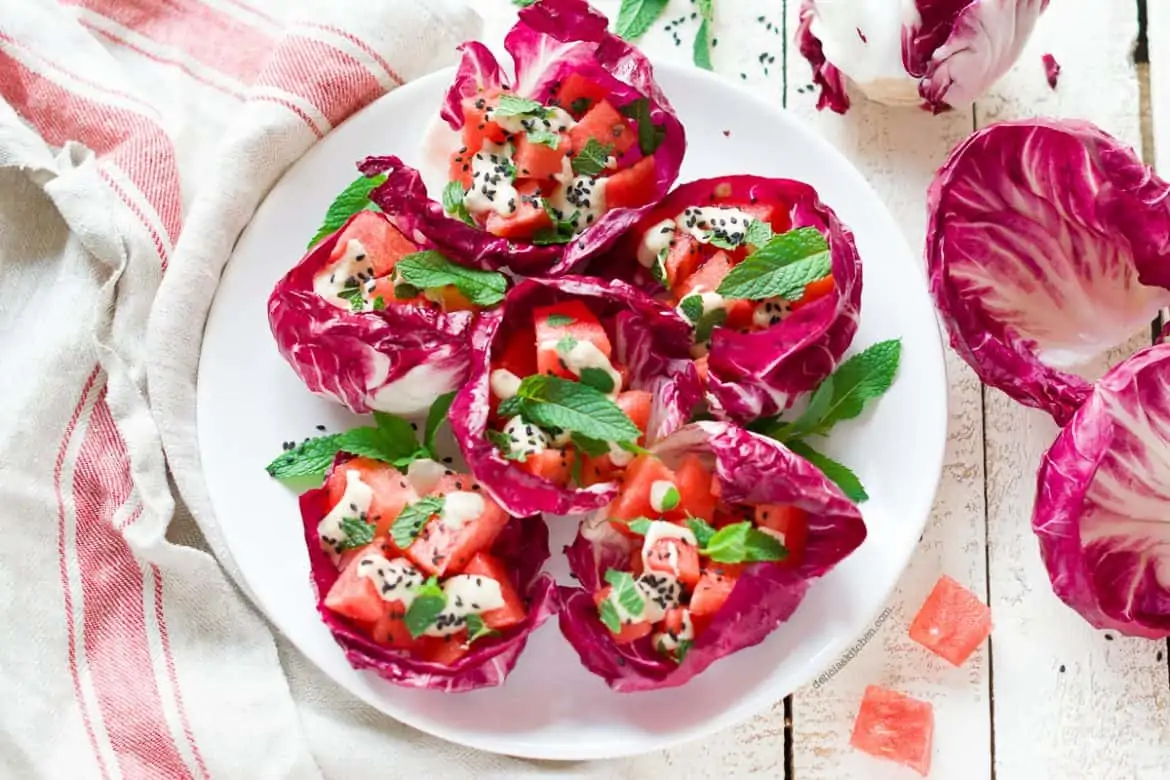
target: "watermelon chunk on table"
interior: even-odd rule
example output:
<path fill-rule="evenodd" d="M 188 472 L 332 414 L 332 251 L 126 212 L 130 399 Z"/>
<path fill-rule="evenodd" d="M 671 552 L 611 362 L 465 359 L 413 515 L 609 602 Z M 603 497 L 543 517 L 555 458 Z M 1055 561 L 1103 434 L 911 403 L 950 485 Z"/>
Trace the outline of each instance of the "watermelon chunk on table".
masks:
<path fill-rule="evenodd" d="M 961 666 L 990 633 L 992 628 L 990 609 L 967 589 L 949 576 L 944 575 L 938 581 L 914 619 L 909 630 L 909 637 L 956 666 Z"/>
<path fill-rule="evenodd" d="M 933 731 L 933 708 L 931 704 L 879 686 L 868 686 L 865 691 L 850 741 L 851 746 L 868 754 L 908 766 L 924 776 L 928 775 L 931 763 Z"/>

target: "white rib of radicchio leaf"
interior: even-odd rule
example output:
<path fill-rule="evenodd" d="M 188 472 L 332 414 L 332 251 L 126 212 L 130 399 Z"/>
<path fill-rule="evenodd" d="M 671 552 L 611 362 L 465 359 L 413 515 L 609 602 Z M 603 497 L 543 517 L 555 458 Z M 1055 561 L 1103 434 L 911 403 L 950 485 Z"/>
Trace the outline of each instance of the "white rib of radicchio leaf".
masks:
<path fill-rule="evenodd" d="M 1116 629 L 1128 635 L 1150 638 L 1170 637 L 1170 345 L 1160 345 L 1141 351 L 1111 370 L 1096 385 L 1087 401 L 1074 415 L 1042 460 L 1032 522 L 1055 594 L 1097 628 Z"/>
<path fill-rule="evenodd" d="M 653 398 L 647 441 L 651 442 L 674 431 L 688 420 L 702 397 L 700 380 L 689 354 L 690 326 L 677 314 L 624 282 L 566 275 L 557 279 L 529 279 L 511 289 L 501 309 L 480 316 L 471 335 L 473 358 L 469 377 L 454 399 L 450 414 L 452 429 L 472 473 L 497 502 L 512 514 L 521 516 L 543 512 L 562 515 L 592 511 L 611 502 L 616 497 L 617 483 L 599 483 L 586 488 L 563 488 L 521 469 L 515 462 L 505 459 L 485 436 L 490 416 L 490 380 L 492 351 L 498 339 L 519 328 L 530 327 L 533 308 L 565 300 L 584 299 L 611 334 L 617 363 L 628 369 L 629 388 L 650 391 Z"/>
<path fill-rule="evenodd" d="M 654 154 L 657 183 L 656 199 L 665 195 L 676 180 L 686 147 L 685 130 L 655 80 L 651 63 L 638 49 L 607 31 L 607 20 L 582 0 L 544 0 L 520 11 L 519 20 L 506 37 L 505 46 L 515 62 L 514 79 L 509 83 L 491 52 L 480 43 L 464 44 L 462 61 L 440 114 L 453 130 L 461 131 L 464 121 L 459 101 L 483 87 L 508 87 L 521 96 L 547 104 L 553 99 L 556 87 L 574 72 L 607 88 L 610 102 L 619 109 L 641 98 L 649 98 L 651 122 L 665 130 L 664 139 Z M 426 197 L 425 185 L 408 175 L 392 176 L 370 196 L 374 202 L 417 218 L 417 228 L 442 249 L 456 253 L 467 263 L 490 269 L 508 269 L 522 274 L 555 276 L 581 268 L 588 260 L 609 248 L 651 205 L 633 209 L 612 209 L 569 244 L 542 246 L 499 238 L 445 215 L 441 205 Z M 402 162 L 393 156 L 369 159 L 362 170 L 403 170 Z M 642 157 L 637 144 L 621 160 L 630 166 Z M 453 133 L 447 149 L 435 148 L 447 158 L 460 142 Z"/>
<path fill-rule="evenodd" d="M 985 381 L 1025 404 L 1045 410 L 1063 425 L 1091 391 L 1087 380 L 1070 372 L 1147 327 L 1159 308 L 1170 303 L 1170 292 L 1156 284 L 1170 283 L 1170 190 L 1130 149 L 1087 122 L 1040 119 L 997 124 L 976 133 L 952 152 L 930 188 L 926 257 L 933 295 L 956 350 Z"/>
<path fill-rule="evenodd" d="M 449 692 L 461 692 L 501 685 L 516 663 L 532 631 L 554 614 L 557 607 L 553 578 L 541 570 L 549 555 L 547 527 L 539 517 L 513 518 L 491 547 L 492 554 L 504 562 L 513 577 L 513 584 L 526 600 L 528 613 L 522 622 L 494 637 L 477 640 L 468 653 L 451 665 L 420 660 L 403 651 L 378 643 L 324 605 L 324 599 L 340 573 L 320 545 L 317 526 L 330 507 L 328 491 L 323 488 L 306 492 L 299 500 L 309 556 L 311 580 L 317 597 L 317 611 L 354 668 L 370 670 L 392 683 L 406 687 Z M 334 468 L 343 466 L 345 458 L 339 458 Z"/>
<path fill-rule="evenodd" d="M 580 588 L 558 587 L 560 628 L 588 669 L 603 678 L 617 692 L 631 692 L 673 687 L 684 684 L 719 659 L 760 642 L 797 610 L 812 580 L 827 573 L 864 541 L 867 531 L 858 509 L 822 473 L 779 443 L 726 423 L 702 422 L 685 426 L 652 449 L 670 465 L 689 453 L 699 454 L 714 469 L 726 502 L 751 505 L 767 503 L 795 504 L 809 513 L 809 528 L 804 556 L 799 566 L 789 567 L 768 563 L 751 564 L 737 581 L 726 603 L 716 614 L 708 628 L 698 636 L 680 665 L 654 650 L 650 636 L 626 645 L 617 645 L 599 617 L 592 595 L 602 587 L 607 568 L 628 569 L 630 541 L 609 529 L 605 521 L 588 523 L 566 552 L 571 569 L 581 584 Z"/>
<path fill-rule="evenodd" d="M 472 318 L 471 312 L 444 313 L 424 306 L 390 305 L 379 311 L 355 312 L 339 308 L 316 293 L 313 282 L 316 273 L 327 266 L 338 239 L 356 218 L 369 219 L 373 212 L 364 212 L 349 219 L 339 230 L 319 243 L 275 285 L 268 302 L 269 325 L 282 356 L 311 391 L 342 404 L 359 414 L 376 410 L 407 415 L 425 412 L 436 397 L 459 387 L 467 374 L 471 352 L 468 340 Z"/>

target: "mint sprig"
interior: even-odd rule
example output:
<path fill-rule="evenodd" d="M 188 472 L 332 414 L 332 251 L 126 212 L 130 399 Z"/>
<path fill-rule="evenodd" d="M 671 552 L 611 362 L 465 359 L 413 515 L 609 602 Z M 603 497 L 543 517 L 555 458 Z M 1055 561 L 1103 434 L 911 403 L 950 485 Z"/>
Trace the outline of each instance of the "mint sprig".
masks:
<path fill-rule="evenodd" d="M 427 451 L 432 459 L 438 459 L 435 447 L 435 437 L 440 426 L 448 419 L 449 411 L 455 397 L 456 393 L 452 391 L 438 397 L 433 403 L 428 411 L 424 429 L 424 437 L 423 446 Z"/>
<path fill-rule="evenodd" d="M 629 41 L 636 40 L 646 33 L 653 24 L 661 15 L 668 4 L 668 0 L 623 0 L 620 7 L 615 28 L 617 35 Z"/>
<path fill-rule="evenodd" d="M 477 226 L 465 204 L 466 189 L 460 181 L 451 181 L 445 187 L 442 194 L 442 203 L 445 212 L 450 215 L 473 227 Z"/>
<path fill-rule="evenodd" d="M 339 552 L 359 548 L 369 544 L 373 541 L 375 526 L 360 518 L 344 517 L 339 524 L 345 536 L 338 547 Z"/>
<path fill-rule="evenodd" d="M 498 103 L 494 110 L 495 115 L 502 117 L 530 116 L 544 118 L 549 112 L 540 102 L 512 94 L 505 93 L 500 96 Z"/>
<path fill-rule="evenodd" d="M 645 598 L 636 583 L 632 575 L 628 572 L 610 569 L 605 573 L 605 581 L 614 588 L 610 597 L 620 606 L 624 612 L 634 617 L 641 616 L 645 609 Z"/>
<path fill-rule="evenodd" d="M 342 448 L 342 433 L 310 438 L 278 456 L 264 468 L 271 477 L 282 480 L 305 478 L 322 478 Z"/>
<path fill-rule="evenodd" d="M 711 44 L 710 39 L 710 28 L 713 22 L 713 0 L 697 0 L 701 21 L 693 43 L 693 61 L 696 66 L 708 70 L 713 70 L 710 55 Z"/>
<path fill-rule="evenodd" d="M 545 200 L 543 206 L 552 223 L 551 227 L 543 228 L 534 235 L 533 243 L 537 245 L 557 245 L 571 242 L 577 236 L 577 230 L 574 223 L 578 220 L 580 215 L 579 211 L 575 212 L 567 220 L 562 218 Z"/>
<path fill-rule="evenodd" d="M 784 560 L 788 554 L 786 548 L 774 537 L 758 529 L 749 520 L 723 527 L 707 540 L 700 553 L 713 561 L 723 563 L 740 563 Z"/>
<path fill-rule="evenodd" d="M 787 445 L 791 451 L 803 458 L 820 470 L 828 479 L 836 484 L 849 499 L 855 503 L 865 502 L 869 497 L 858 476 L 843 464 L 816 450 L 803 439 L 788 441 Z"/>
<path fill-rule="evenodd" d="M 599 175 L 606 167 L 610 155 L 614 149 L 613 145 L 602 144 L 594 138 L 590 138 L 586 144 L 572 159 L 571 163 L 573 171 L 578 175 L 594 177 Z"/>
<path fill-rule="evenodd" d="M 622 114 L 632 119 L 636 122 L 638 129 L 639 146 L 644 156 L 649 156 L 655 153 L 665 139 L 666 129 L 653 123 L 651 116 L 650 102 L 648 98 L 642 97 L 632 101 L 619 109 Z"/>
<path fill-rule="evenodd" d="M 559 148 L 561 141 L 561 136 L 557 133 L 547 130 L 527 130 L 526 134 L 528 141 L 533 144 L 539 144 L 555 150 Z"/>
<path fill-rule="evenodd" d="M 488 627 L 480 615 L 476 614 L 469 614 L 464 617 L 464 622 L 468 632 L 468 636 L 465 642 L 465 646 L 469 646 L 480 638 L 485 638 L 498 635 L 499 632 Z"/>
<path fill-rule="evenodd" d="M 551 314 L 546 319 L 546 323 L 551 327 L 563 327 L 571 324 L 575 322 L 575 318 L 571 316 L 559 314 Z"/>
<path fill-rule="evenodd" d="M 394 521 L 390 530 L 391 537 L 397 547 L 404 550 L 414 542 L 423 527 L 431 517 L 442 512 L 445 502 L 445 498 L 441 496 L 426 496 L 405 507 Z"/>
<path fill-rule="evenodd" d="M 773 229 L 769 223 L 759 220 L 753 220 L 749 225 L 745 235 L 745 242 L 750 245 L 758 249 L 764 247 L 775 235 Z"/>
<path fill-rule="evenodd" d="M 831 274 L 831 259 L 827 241 L 816 228 L 808 227 L 793 230 L 776 236 L 730 271 L 720 284 L 716 292 L 725 297 L 752 300 L 761 300 L 774 297 L 796 300 L 800 298 L 806 285 Z"/>
<path fill-rule="evenodd" d="M 334 200 L 327 209 L 323 222 L 308 244 L 309 249 L 314 246 L 327 236 L 340 229 L 351 216 L 365 209 L 380 211 L 379 207 L 370 201 L 369 196 L 371 191 L 386 181 L 385 174 L 378 174 L 372 177 L 361 176 L 349 184 Z"/>
<path fill-rule="evenodd" d="M 438 584 L 437 577 L 431 576 L 419 588 L 410 606 L 405 613 L 404 622 L 413 639 L 423 635 L 430 626 L 434 624 L 436 620 L 446 606 L 446 595 Z"/>
<path fill-rule="evenodd" d="M 507 414 L 503 403 L 500 408 L 500 415 L 520 414 L 526 421 L 546 429 L 555 428 L 569 431 L 604 442 L 636 442 L 642 432 L 617 405 L 603 393 L 590 386 L 558 377 L 539 374 L 527 377 L 522 381 L 517 393 L 507 404 Z"/>
<path fill-rule="evenodd" d="M 399 280 L 421 289 L 433 289 L 452 285 L 470 301 L 477 306 L 491 306 L 503 301 L 507 288 L 507 279 L 502 273 L 468 267 L 453 262 L 437 251 L 428 250 L 407 255 L 399 260 L 395 268 Z"/>
<path fill-rule="evenodd" d="M 352 311 L 360 311 L 364 310 L 366 301 L 361 289 L 359 286 L 348 286 L 341 289 L 336 296 L 347 302 L 350 306 Z"/>

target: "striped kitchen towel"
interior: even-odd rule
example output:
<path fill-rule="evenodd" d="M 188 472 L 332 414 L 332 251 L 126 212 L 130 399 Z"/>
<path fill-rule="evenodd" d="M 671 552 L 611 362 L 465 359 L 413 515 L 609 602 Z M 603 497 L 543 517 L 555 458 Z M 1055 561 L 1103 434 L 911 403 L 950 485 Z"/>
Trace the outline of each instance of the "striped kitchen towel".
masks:
<path fill-rule="evenodd" d="M 351 113 L 402 83 L 455 60 L 457 43 L 478 33 L 479 18 L 459 0 L 0 0 L 0 491 L 0 626 L 0 778 L 256 778 L 468 775 L 523 768 L 439 743 L 399 725 L 345 695 L 278 638 L 226 575 L 231 572 L 201 487 L 194 438 L 194 388 L 202 326 L 229 250 L 263 196 L 291 162 Z"/>

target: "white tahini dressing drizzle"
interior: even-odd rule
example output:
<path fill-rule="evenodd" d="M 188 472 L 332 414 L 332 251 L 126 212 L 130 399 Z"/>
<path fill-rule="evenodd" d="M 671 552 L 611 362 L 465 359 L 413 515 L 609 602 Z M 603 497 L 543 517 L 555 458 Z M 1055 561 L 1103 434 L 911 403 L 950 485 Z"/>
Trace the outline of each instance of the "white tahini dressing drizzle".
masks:
<path fill-rule="evenodd" d="M 446 466 L 432 459 L 420 458 L 410 463 L 407 469 L 406 476 L 408 482 L 418 496 L 423 496 L 429 494 L 448 470 Z"/>
<path fill-rule="evenodd" d="M 549 447 L 550 441 L 548 434 L 537 426 L 525 422 L 519 415 L 508 420 L 502 431 L 509 439 L 511 451 L 514 457 L 522 460 L 531 455 L 540 453 Z"/>
<path fill-rule="evenodd" d="M 373 491 L 361 478 L 360 472 L 355 469 L 345 471 L 346 485 L 344 493 L 337 503 L 318 524 L 318 534 L 322 548 L 328 552 L 335 563 L 341 555 L 339 548 L 348 536 L 340 525 L 343 518 L 356 518 L 363 519 L 368 514 L 373 497 Z"/>
<path fill-rule="evenodd" d="M 609 442 L 609 455 L 611 463 L 616 467 L 621 468 L 627 466 L 635 459 L 636 455 L 624 449 L 618 443 Z"/>
<path fill-rule="evenodd" d="M 490 387 L 492 392 L 495 397 L 501 400 L 506 400 L 515 396 L 519 390 L 522 379 L 508 369 L 501 369 L 492 370 L 490 377 Z"/>
<path fill-rule="evenodd" d="M 676 635 L 669 632 L 658 632 L 653 635 L 652 640 L 654 644 L 660 651 L 671 652 L 678 648 L 681 642 L 695 639 L 694 629 L 689 609 L 683 609 L 682 629 Z"/>
<path fill-rule="evenodd" d="M 606 201 L 605 196 L 605 179 L 595 178 L 584 175 L 566 179 L 563 173 L 556 176 L 561 183 L 546 199 L 547 204 L 562 221 L 570 222 L 576 231 L 581 231 L 590 226 L 604 214 Z"/>
<path fill-rule="evenodd" d="M 541 350 L 553 349 L 558 353 L 567 370 L 576 376 L 580 377 L 583 370 L 587 368 L 595 368 L 604 371 L 613 380 L 614 388 L 607 394 L 613 398 L 622 390 L 622 376 L 614 367 L 607 356 L 592 342 L 585 340 L 576 340 L 569 349 L 563 349 L 564 342 L 544 342 L 539 345 Z"/>
<path fill-rule="evenodd" d="M 753 312 L 753 323 L 756 328 L 763 329 L 779 323 L 791 312 L 791 302 L 781 298 L 776 297 L 766 299 L 759 302 Z"/>
<path fill-rule="evenodd" d="M 672 481 L 666 480 L 656 480 L 651 484 L 650 495 L 650 504 L 652 509 L 656 512 L 661 512 L 668 511 L 664 505 L 668 494 L 673 490 L 677 493 L 677 487 Z"/>
<path fill-rule="evenodd" d="M 516 212 L 520 199 L 511 176 L 513 150 L 510 144 L 494 144 L 489 141 L 484 143 L 483 149 L 472 158 L 472 185 L 464 197 L 464 203 L 471 214 L 483 214 L 494 212 L 505 217 L 510 216 Z"/>
<path fill-rule="evenodd" d="M 358 563 L 358 576 L 372 579 L 382 599 L 388 602 L 401 602 L 404 608 L 409 608 L 415 597 L 417 589 L 424 583 L 426 577 L 408 559 L 400 557 L 389 560 L 377 553 L 366 553 Z"/>
<path fill-rule="evenodd" d="M 453 491 L 445 495 L 443 507 L 440 517 L 440 521 L 453 531 L 462 528 L 472 521 L 480 517 L 484 512 L 486 505 L 482 495 L 476 492 L 464 491 Z"/>
<path fill-rule="evenodd" d="M 617 597 L 616 591 L 610 594 L 608 599 L 613 606 L 622 624 L 630 624 L 646 622 L 657 622 L 663 618 L 667 610 L 680 604 L 682 593 L 682 585 L 675 576 L 661 572 L 647 572 L 635 579 L 635 584 L 644 604 L 642 615 L 634 615 L 623 608 Z"/>
<path fill-rule="evenodd" d="M 456 575 L 448 579 L 441 585 L 446 599 L 446 604 L 432 625 L 425 630 L 425 635 L 442 637 L 456 633 L 464 627 L 466 615 L 479 614 L 501 608 L 505 606 L 500 585 L 496 580 L 478 575 Z"/>
<path fill-rule="evenodd" d="M 658 541 L 665 539 L 677 539 L 693 546 L 698 547 L 697 537 L 690 529 L 673 523 L 662 521 L 652 521 L 649 529 L 646 534 L 642 549 L 643 564 L 645 569 L 651 570 L 651 559 L 650 552 Z M 677 550 L 672 544 L 669 548 L 668 558 L 660 561 L 668 565 L 675 576 L 679 575 Z"/>
<path fill-rule="evenodd" d="M 699 243 L 710 243 L 712 237 L 716 235 L 735 245 L 743 244 L 748 227 L 754 219 L 751 215 L 739 209 L 715 206 L 708 207 L 689 207 L 675 219 L 678 229 L 690 233 Z"/>
<path fill-rule="evenodd" d="M 644 267 L 648 268 L 652 267 L 661 251 L 668 249 L 677 232 L 677 227 L 674 220 L 666 219 L 652 226 L 644 233 L 637 250 L 637 257 L 640 264 Z"/>
<path fill-rule="evenodd" d="M 314 278 L 314 292 L 334 305 L 347 310 L 352 309 L 351 302 L 339 296 L 346 287 L 360 287 L 365 290 L 368 282 L 374 278 L 373 264 L 362 242 L 357 239 L 349 239 L 344 252 L 338 260 L 318 272 Z"/>
<path fill-rule="evenodd" d="M 488 121 L 493 121 L 508 134 L 513 134 L 532 131 L 545 131 L 559 134 L 570 131 L 577 123 L 570 114 L 559 107 L 545 107 L 546 116 L 542 118 L 527 115 L 509 116 L 499 116 L 493 108 L 486 110 L 485 117 Z"/>

